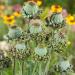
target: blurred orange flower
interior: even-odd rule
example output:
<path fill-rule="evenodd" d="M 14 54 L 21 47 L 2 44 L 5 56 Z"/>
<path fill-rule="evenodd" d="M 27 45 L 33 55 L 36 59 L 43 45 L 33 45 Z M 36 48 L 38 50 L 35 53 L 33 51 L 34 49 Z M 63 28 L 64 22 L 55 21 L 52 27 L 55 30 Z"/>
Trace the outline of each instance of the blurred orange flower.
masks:
<path fill-rule="evenodd" d="M 29 0 L 32 1 L 36 2 L 37 5 L 40 6 L 42 5 L 42 0 Z"/>
<path fill-rule="evenodd" d="M 38 6 L 41 6 L 42 5 L 42 1 L 38 0 L 37 3 Z"/>
<path fill-rule="evenodd" d="M 21 15 L 21 13 L 17 11 L 12 14 L 16 17 L 20 17 Z"/>
<path fill-rule="evenodd" d="M 15 21 L 15 17 L 12 15 L 4 15 L 3 18 L 5 24 L 12 26 L 14 26 Z"/>
<path fill-rule="evenodd" d="M 5 6 L 4 5 L 0 5 L 0 10 L 4 10 L 5 8 Z"/>
<path fill-rule="evenodd" d="M 66 18 L 66 23 L 70 25 L 75 25 L 75 17 L 71 15 L 68 15 Z"/>
<path fill-rule="evenodd" d="M 54 13 L 58 13 L 62 12 L 62 7 L 59 5 L 52 5 L 51 7 L 51 11 Z"/>

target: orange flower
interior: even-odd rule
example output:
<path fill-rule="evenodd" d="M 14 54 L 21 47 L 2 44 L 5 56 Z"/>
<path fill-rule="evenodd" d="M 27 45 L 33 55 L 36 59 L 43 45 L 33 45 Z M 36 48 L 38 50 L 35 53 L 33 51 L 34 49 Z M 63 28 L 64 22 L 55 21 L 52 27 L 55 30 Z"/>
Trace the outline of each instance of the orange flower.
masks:
<path fill-rule="evenodd" d="M 3 12 L 0 12 L 0 16 L 1 18 L 5 15 L 4 14 Z"/>
<path fill-rule="evenodd" d="M 38 6 L 41 6 L 42 5 L 42 1 L 38 0 L 37 3 Z"/>
<path fill-rule="evenodd" d="M 55 12 L 58 13 L 62 12 L 62 7 L 58 5 L 53 5 L 51 6 L 51 10 L 54 14 Z"/>
<path fill-rule="evenodd" d="M 75 25 L 75 17 L 71 15 L 68 15 L 66 18 L 66 23 L 69 25 Z"/>
<path fill-rule="evenodd" d="M 40 6 L 42 5 L 42 0 L 31 0 L 35 2 L 36 2 L 37 5 Z"/>
<path fill-rule="evenodd" d="M 3 16 L 4 23 L 11 26 L 14 26 L 15 20 L 14 16 L 12 15 L 7 15 Z"/>
<path fill-rule="evenodd" d="M 4 5 L 0 5 L 0 10 L 4 10 L 5 8 L 5 6 Z"/>
<path fill-rule="evenodd" d="M 21 15 L 21 13 L 16 11 L 15 13 L 14 11 L 13 15 L 16 17 L 20 17 Z"/>

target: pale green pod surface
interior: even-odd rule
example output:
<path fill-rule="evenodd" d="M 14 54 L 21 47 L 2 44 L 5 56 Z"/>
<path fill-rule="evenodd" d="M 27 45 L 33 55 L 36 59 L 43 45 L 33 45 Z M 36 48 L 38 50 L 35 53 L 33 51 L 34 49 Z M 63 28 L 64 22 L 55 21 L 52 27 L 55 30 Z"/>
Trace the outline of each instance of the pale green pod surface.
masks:
<path fill-rule="evenodd" d="M 60 66 L 61 71 L 66 71 L 71 68 L 71 66 L 70 62 L 66 60 L 67 61 L 61 61 L 59 64 L 59 68 Z"/>
<path fill-rule="evenodd" d="M 16 49 L 19 50 L 25 50 L 26 49 L 26 45 L 23 43 L 18 43 L 20 44 L 16 44 Z"/>
<path fill-rule="evenodd" d="M 14 28 L 16 29 L 10 28 L 8 34 L 9 38 L 14 39 L 20 37 L 22 34 L 22 30 L 19 28 Z"/>
<path fill-rule="evenodd" d="M 22 9 L 22 13 L 23 17 L 32 18 L 30 17 L 36 16 L 37 12 L 38 14 L 39 9 L 36 3 L 31 1 L 30 2 L 26 2 Z"/>
<path fill-rule="evenodd" d="M 53 28 L 61 28 L 65 26 L 66 24 L 66 22 L 65 22 L 63 17 L 61 13 L 53 13 L 51 16 L 51 17 L 46 18 L 46 21 L 47 25 Z"/>
<path fill-rule="evenodd" d="M 42 29 L 43 23 L 40 19 L 32 19 L 30 22 L 29 26 L 29 30 L 31 34 L 35 33 L 39 33 L 42 32 L 43 27 Z"/>
<path fill-rule="evenodd" d="M 35 50 L 35 54 L 40 55 L 38 56 L 43 56 L 47 54 L 47 49 L 46 48 L 42 48 L 36 47 Z"/>
<path fill-rule="evenodd" d="M 64 19 L 63 18 L 62 14 L 53 14 L 51 17 L 51 22 L 52 20 L 55 24 L 59 24 L 62 23 Z"/>
<path fill-rule="evenodd" d="M 42 31 L 42 27 L 41 26 L 35 27 L 37 26 L 32 26 L 31 24 L 29 31 L 30 29 L 30 33 L 40 33 Z"/>

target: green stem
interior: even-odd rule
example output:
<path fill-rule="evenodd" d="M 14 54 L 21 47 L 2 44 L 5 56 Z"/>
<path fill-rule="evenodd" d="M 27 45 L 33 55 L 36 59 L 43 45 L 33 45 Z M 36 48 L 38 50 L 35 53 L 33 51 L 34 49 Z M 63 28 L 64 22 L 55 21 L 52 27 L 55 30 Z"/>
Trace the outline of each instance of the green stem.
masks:
<path fill-rule="evenodd" d="M 51 57 L 49 57 L 49 59 L 46 65 L 45 70 L 43 75 L 47 75 L 49 68 L 50 61 Z"/>
<path fill-rule="evenodd" d="M 42 63 L 40 61 L 38 67 L 39 65 L 39 75 L 42 75 Z"/>
<path fill-rule="evenodd" d="M 36 68 L 37 66 L 37 62 L 36 62 L 34 67 L 33 70 L 32 75 L 35 75 Z"/>
<path fill-rule="evenodd" d="M 0 70 L 0 75 L 2 75 L 2 70 Z"/>
<path fill-rule="evenodd" d="M 13 75 L 15 75 L 15 72 L 16 68 L 15 70 L 16 66 L 16 50 L 15 50 L 13 58 Z"/>
<path fill-rule="evenodd" d="M 15 75 L 15 68 L 16 60 L 14 55 L 13 66 L 13 75 Z"/>
<path fill-rule="evenodd" d="M 24 60 L 22 60 L 22 75 L 24 75 Z"/>

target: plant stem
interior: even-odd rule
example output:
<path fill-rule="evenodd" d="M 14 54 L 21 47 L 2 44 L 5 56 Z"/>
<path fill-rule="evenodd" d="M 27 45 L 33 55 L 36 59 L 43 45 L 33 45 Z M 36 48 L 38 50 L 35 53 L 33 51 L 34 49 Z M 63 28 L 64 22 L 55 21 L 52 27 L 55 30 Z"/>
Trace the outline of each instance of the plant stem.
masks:
<path fill-rule="evenodd" d="M 0 75 L 2 75 L 2 70 L 0 70 Z"/>
<path fill-rule="evenodd" d="M 15 75 L 15 56 L 13 62 L 14 62 L 13 65 L 14 65 L 13 68 L 13 75 Z"/>
<path fill-rule="evenodd" d="M 42 75 L 42 63 L 40 61 L 38 67 L 39 65 L 39 75 Z"/>
<path fill-rule="evenodd" d="M 49 57 L 49 59 L 46 65 L 45 70 L 43 75 L 47 75 L 49 68 L 50 61 L 51 57 Z"/>
<path fill-rule="evenodd" d="M 13 58 L 13 75 L 15 75 L 15 71 L 16 65 L 16 50 L 15 50 Z"/>
<path fill-rule="evenodd" d="M 22 75 L 24 75 L 24 60 L 22 60 Z"/>
<path fill-rule="evenodd" d="M 32 75 L 35 75 L 36 68 L 37 66 L 37 62 L 36 62 L 34 67 L 33 70 Z"/>

